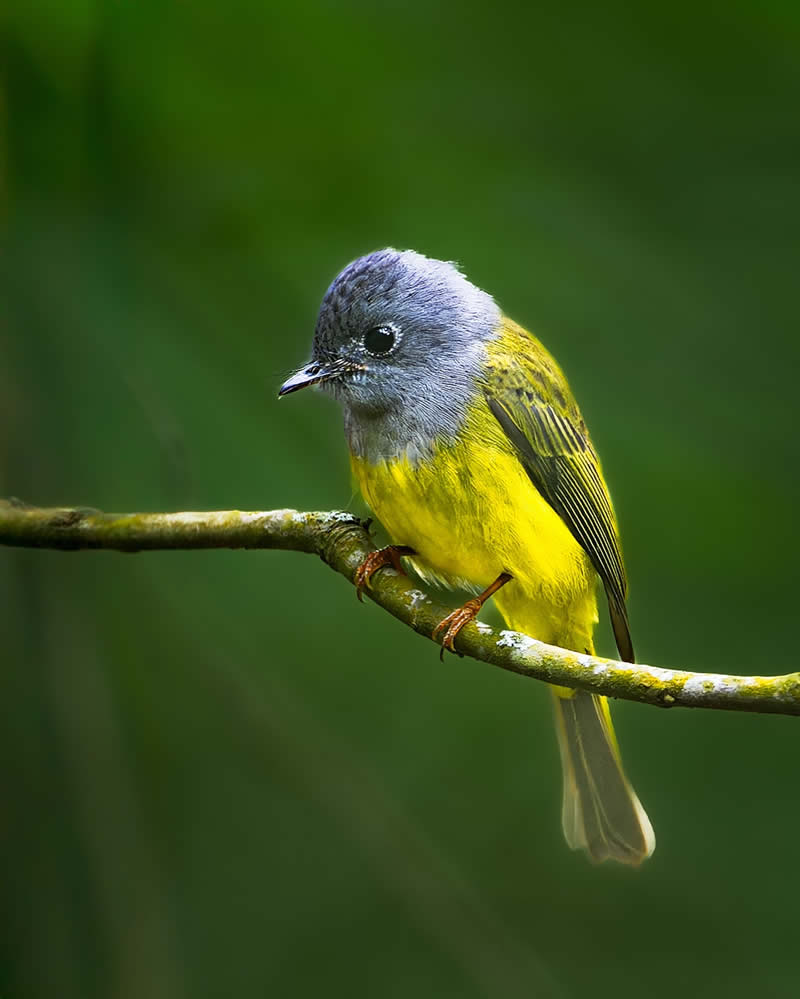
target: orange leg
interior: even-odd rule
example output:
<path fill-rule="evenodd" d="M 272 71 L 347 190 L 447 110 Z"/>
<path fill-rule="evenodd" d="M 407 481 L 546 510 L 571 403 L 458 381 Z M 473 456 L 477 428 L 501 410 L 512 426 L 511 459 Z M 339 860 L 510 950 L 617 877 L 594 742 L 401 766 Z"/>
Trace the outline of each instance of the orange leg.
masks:
<path fill-rule="evenodd" d="M 432 638 L 436 639 L 439 632 L 446 628 L 446 632 L 442 640 L 442 646 L 440 657 L 443 658 L 445 648 L 455 653 L 454 641 L 461 629 L 468 623 L 476 618 L 482 607 L 489 598 L 513 578 L 509 573 L 503 571 L 491 585 L 478 596 L 470 600 L 447 616 L 437 625 L 432 634 Z"/>
<path fill-rule="evenodd" d="M 398 573 L 405 574 L 404 570 L 400 561 L 401 556 L 411 556 L 417 554 L 412 547 L 402 546 L 388 546 L 377 550 L 370 553 L 357 569 L 355 573 L 354 580 L 358 599 L 363 602 L 363 590 L 371 587 L 371 578 L 379 569 L 389 566 L 393 567 Z"/>

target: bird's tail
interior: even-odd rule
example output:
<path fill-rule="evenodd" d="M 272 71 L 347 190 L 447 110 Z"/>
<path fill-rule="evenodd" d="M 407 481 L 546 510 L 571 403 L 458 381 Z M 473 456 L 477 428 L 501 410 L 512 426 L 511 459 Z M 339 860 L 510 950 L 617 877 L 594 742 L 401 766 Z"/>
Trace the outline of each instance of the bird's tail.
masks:
<path fill-rule="evenodd" d="M 585 849 L 593 863 L 609 859 L 636 866 L 652 854 L 655 846 L 655 836 L 647 815 L 624 772 L 606 698 L 581 691 L 558 687 L 553 689 L 558 736 L 563 770 L 564 786 L 562 819 L 565 838 L 572 849 Z"/>

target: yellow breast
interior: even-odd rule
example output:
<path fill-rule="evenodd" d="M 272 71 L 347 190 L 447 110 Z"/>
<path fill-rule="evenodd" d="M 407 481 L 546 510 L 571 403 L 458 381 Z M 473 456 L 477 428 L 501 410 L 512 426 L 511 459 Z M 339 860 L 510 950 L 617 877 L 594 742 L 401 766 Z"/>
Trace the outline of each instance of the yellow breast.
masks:
<path fill-rule="evenodd" d="M 364 497 L 395 543 L 409 545 L 419 554 L 415 564 L 421 574 L 452 585 L 485 588 L 502 572 L 510 572 L 515 579 L 497 601 L 512 627 L 533 627 L 531 604 L 539 605 L 538 617 L 562 619 L 571 606 L 591 600 L 590 617 L 594 618 L 594 574 L 588 559 L 559 516 L 536 490 L 482 399 L 473 408 L 457 441 L 435 444 L 429 458 L 402 458 L 374 463 L 353 457 L 352 470 Z M 537 622 L 543 640 L 556 639 L 549 624 L 542 635 L 542 623 Z"/>

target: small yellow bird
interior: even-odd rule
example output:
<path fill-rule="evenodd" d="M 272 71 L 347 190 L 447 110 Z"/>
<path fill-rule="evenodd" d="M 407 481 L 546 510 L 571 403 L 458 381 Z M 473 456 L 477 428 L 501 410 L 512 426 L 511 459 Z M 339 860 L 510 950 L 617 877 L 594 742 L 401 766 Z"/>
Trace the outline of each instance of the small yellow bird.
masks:
<path fill-rule="evenodd" d="M 356 575 L 359 587 L 368 586 L 372 573 L 407 556 L 421 577 L 479 593 L 437 627 L 444 632 L 443 645 L 452 650 L 457 633 L 492 595 L 508 627 L 571 650 L 591 652 L 597 615 L 596 576 L 603 582 L 619 653 L 625 661 L 634 661 L 626 608 L 627 583 L 615 517 L 597 455 L 563 372 L 536 338 L 502 314 L 492 297 L 469 282 L 453 264 L 390 248 L 356 259 L 335 278 L 322 301 L 314 338 L 312 362 L 283 383 L 280 396 L 316 383 L 342 403 L 353 472 L 365 499 L 394 543 L 370 556 Z M 568 688 L 552 687 L 564 778 L 562 825 L 569 846 L 586 850 L 591 860 L 639 864 L 653 852 L 655 840 L 651 824 L 623 769 L 606 699 Z"/>

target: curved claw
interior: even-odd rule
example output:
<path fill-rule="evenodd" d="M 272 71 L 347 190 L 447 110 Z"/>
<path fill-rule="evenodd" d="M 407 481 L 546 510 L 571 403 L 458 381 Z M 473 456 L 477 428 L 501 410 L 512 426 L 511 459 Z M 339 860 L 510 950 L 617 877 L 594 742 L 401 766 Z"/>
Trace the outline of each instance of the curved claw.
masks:
<path fill-rule="evenodd" d="M 435 641 L 438 635 L 444 628 L 446 631 L 441 643 L 440 658 L 443 659 L 445 649 L 453 653 L 457 652 L 454 645 L 455 638 L 466 625 L 477 617 L 483 603 L 478 597 L 468 601 L 462 606 L 453 611 L 437 624 L 432 633 L 432 637 Z"/>
<path fill-rule="evenodd" d="M 406 574 L 400 561 L 400 557 L 415 554 L 414 550 L 406 546 L 387 546 L 370 553 L 356 570 L 354 580 L 358 600 L 363 603 L 363 591 L 371 586 L 371 577 L 380 569 L 391 565 L 399 574 Z"/>
<path fill-rule="evenodd" d="M 432 638 L 436 641 L 436 637 L 443 628 L 447 628 L 440 650 L 440 659 L 443 660 L 445 648 L 460 655 L 454 647 L 454 640 L 465 625 L 476 618 L 484 603 L 493 595 L 513 578 L 511 574 L 504 570 L 479 596 L 470 600 L 443 619 L 433 631 Z"/>

